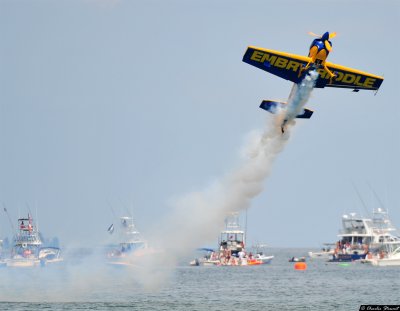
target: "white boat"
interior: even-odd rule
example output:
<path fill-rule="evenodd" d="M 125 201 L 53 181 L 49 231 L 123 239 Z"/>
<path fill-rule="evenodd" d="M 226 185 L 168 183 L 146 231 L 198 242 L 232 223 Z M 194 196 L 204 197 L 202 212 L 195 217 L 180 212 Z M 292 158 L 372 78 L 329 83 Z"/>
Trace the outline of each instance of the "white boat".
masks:
<path fill-rule="evenodd" d="M 239 213 L 231 213 L 225 220 L 226 227 L 225 230 L 221 231 L 218 243 L 218 250 L 209 249 L 207 254 L 202 258 L 196 259 L 190 263 L 191 265 L 234 266 L 261 265 L 270 263 L 275 256 L 267 256 L 259 249 L 261 248 L 256 249 L 254 253 L 245 249 L 245 231 L 241 229 L 239 222 Z"/>
<path fill-rule="evenodd" d="M 37 227 L 34 223 L 32 218 L 28 213 L 28 218 L 22 218 L 18 219 L 18 228 L 13 240 L 14 245 L 11 250 L 10 258 L 5 259 L 4 262 L 7 267 L 33 267 L 41 265 L 42 266 L 53 263 L 61 262 L 62 261 L 60 248 L 54 247 L 44 247 Z"/>
<path fill-rule="evenodd" d="M 365 263 L 370 264 L 374 266 L 400 266 L 400 243 L 395 242 L 397 243 L 387 244 L 377 253 L 372 255 L 370 252 L 362 262 Z"/>
<path fill-rule="evenodd" d="M 112 248 L 107 254 L 108 259 L 110 264 L 117 265 L 123 265 L 128 263 L 127 257 L 142 250 L 147 249 L 147 242 L 143 240 L 140 233 L 137 229 L 135 225 L 132 217 L 125 216 L 120 218 L 120 224 L 118 228 L 117 227 L 117 232 L 119 243 L 117 246 Z M 111 225 L 108 231 L 112 234 L 114 231 L 114 227 L 115 226 Z"/>
<path fill-rule="evenodd" d="M 384 244 L 388 244 L 399 241 L 400 243 L 400 238 L 397 233 L 396 229 L 392 224 L 388 216 L 388 212 L 381 208 L 373 209 L 373 218 L 368 218 L 358 217 L 354 212 L 348 215 L 344 215 L 342 218 L 343 229 L 338 236 L 341 240 L 343 244 L 348 243 L 352 246 L 357 246 L 366 245 L 370 248 L 377 248 Z"/>
<path fill-rule="evenodd" d="M 314 252 L 312 251 L 308 252 L 308 256 L 313 259 L 327 259 L 331 258 L 334 253 L 335 245 L 335 243 L 324 243 L 323 246 L 319 252 Z"/>
<path fill-rule="evenodd" d="M 360 217 L 356 213 L 352 213 L 342 216 L 342 230 L 338 233 L 339 240 L 332 249 L 326 250 L 319 253 L 308 252 L 311 258 L 325 258 L 329 255 L 332 259 L 329 261 L 351 261 L 364 259 L 368 252 L 377 252 L 382 246 L 393 243 L 400 242 L 400 238 L 396 233 L 396 229 L 392 224 L 388 216 L 387 211 L 381 208 L 373 209 L 373 217 L 371 218 Z"/>

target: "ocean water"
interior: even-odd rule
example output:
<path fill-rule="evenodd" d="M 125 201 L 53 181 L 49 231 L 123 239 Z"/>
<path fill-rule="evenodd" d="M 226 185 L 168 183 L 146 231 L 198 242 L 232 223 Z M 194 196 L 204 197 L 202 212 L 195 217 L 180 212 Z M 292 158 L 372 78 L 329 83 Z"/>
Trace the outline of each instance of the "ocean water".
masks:
<path fill-rule="evenodd" d="M 359 263 L 328 263 L 322 260 L 307 260 L 307 270 L 298 272 L 288 260 L 291 256 L 306 256 L 307 249 L 270 249 L 268 253 L 276 256 L 270 265 L 258 266 L 232 267 L 190 267 L 185 260 L 174 269 L 145 276 L 152 279 L 150 283 L 157 286 L 143 287 L 139 270 L 110 267 L 92 262 L 88 259 L 61 266 L 30 269 L 0 269 L 0 310 L 180 310 L 184 311 L 197 310 L 217 311 L 224 310 L 358 310 L 361 304 L 379 304 L 396 305 L 400 304 L 400 267 L 374 267 Z"/>

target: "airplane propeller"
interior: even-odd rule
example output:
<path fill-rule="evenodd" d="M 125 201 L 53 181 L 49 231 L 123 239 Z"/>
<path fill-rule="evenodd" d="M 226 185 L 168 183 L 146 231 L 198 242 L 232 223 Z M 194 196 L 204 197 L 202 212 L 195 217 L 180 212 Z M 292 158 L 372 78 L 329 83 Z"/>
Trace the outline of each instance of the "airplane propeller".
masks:
<path fill-rule="evenodd" d="M 319 35 L 312 32 L 308 32 L 308 34 L 315 37 L 322 38 L 323 35 Z M 331 32 L 333 33 L 329 33 L 329 39 L 331 39 L 337 36 L 337 33 L 335 32 Z"/>
<path fill-rule="evenodd" d="M 331 39 L 337 36 L 337 33 L 335 32 L 329 34 L 329 39 Z"/>
<path fill-rule="evenodd" d="M 315 37 L 319 37 L 320 39 L 321 35 L 318 35 L 312 32 L 308 32 L 308 34 Z"/>

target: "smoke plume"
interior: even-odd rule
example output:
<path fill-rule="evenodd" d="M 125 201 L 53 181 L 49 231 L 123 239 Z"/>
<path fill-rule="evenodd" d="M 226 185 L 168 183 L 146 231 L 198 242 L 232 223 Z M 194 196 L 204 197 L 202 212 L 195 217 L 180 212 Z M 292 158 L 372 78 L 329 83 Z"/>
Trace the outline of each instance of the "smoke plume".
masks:
<path fill-rule="evenodd" d="M 243 149 L 246 156 L 241 165 L 228 174 L 220 180 L 216 181 L 204 190 L 187 194 L 175 201 L 172 213 L 157 226 L 161 229 L 150 238 L 150 242 L 158 251 L 149 256 L 149 260 L 143 260 L 143 257 L 132 257 L 132 263 L 141 266 L 135 274 L 147 289 L 158 288 L 167 277 L 179 260 L 191 254 L 196 246 L 200 246 L 216 237 L 223 226 L 225 217 L 231 212 L 239 212 L 250 206 L 251 200 L 263 190 L 263 185 L 270 172 L 275 159 L 285 146 L 290 136 L 290 130 L 295 124 L 294 119 L 304 107 L 309 98 L 318 76 L 317 72 L 313 71 L 306 75 L 300 84 L 294 86 L 287 103 L 287 109 L 274 117 L 274 123 L 267 123 L 265 128 L 250 139 L 245 145 Z M 281 124 L 286 119 L 286 131 L 282 135 Z"/>
<path fill-rule="evenodd" d="M 299 85 L 295 85 L 288 100 L 287 109 L 274 116 L 273 122 L 267 122 L 265 128 L 251 134 L 242 149 L 244 157 L 240 165 L 219 180 L 215 181 L 204 190 L 186 194 L 173 202 L 172 210 L 168 217 L 158 223 L 153 235 L 147 238 L 151 247 L 139 250 L 124 259 L 124 268 L 120 269 L 106 265 L 105 254 L 99 250 L 85 256 L 82 251 L 68 255 L 64 266 L 58 266 L 27 270 L 23 272 L 6 268 L 1 276 L 3 281 L 0 287 L 0 301 L 90 301 L 99 297 L 106 299 L 110 286 L 119 286 L 119 292 L 144 289 L 150 291 L 156 290 L 165 284 L 180 260 L 190 258 L 195 248 L 215 239 L 223 226 L 225 217 L 232 212 L 239 212 L 250 206 L 251 200 L 263 190 L 263 185 L 270 172 L 275 159 L 285 146 L 290 136 L 290 131 L 295 123 L 294 119 L 301 111 L 309 98 L 318 74 L 311 72 Z M 280 132 L 283 120 L 287 120 L 285 133 Z"/>

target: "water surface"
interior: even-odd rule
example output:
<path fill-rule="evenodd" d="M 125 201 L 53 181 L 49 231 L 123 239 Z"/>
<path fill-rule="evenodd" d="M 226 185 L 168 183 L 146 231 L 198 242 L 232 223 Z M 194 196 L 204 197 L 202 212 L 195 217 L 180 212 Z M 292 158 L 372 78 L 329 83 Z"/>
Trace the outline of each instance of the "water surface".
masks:
<path fill-rule="evenodd" d="M 341 264 L 337 263 L 328 263 L 322 260 L 307 260 L 307 271 L 296 271 L 288 260 L 291 256 L 306 256 L 306 249 L 271 249 L 270 253 L 276 256 L 271 265 L 239 267 L 188 267 L 185 261 L 170 273 L 167 281 L 163 283 L 154 276 L 154 284 L 163 284 L 156 289 L 145 289 L 135 276 L 135 270 L 110 267 L 87 262 L 59 267 L 50 267 L 22 270 L 0 269 L 0 309 L 5 310 L 186 310 L 206 310 L 210 311 L 225 310 L 358 310 L 361 304 L 400 304 L 400 267 L 374 267 L 358 263 Z"/>

